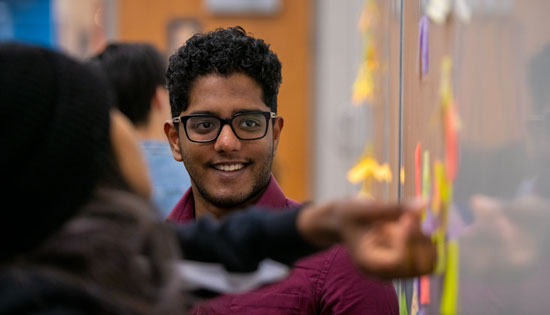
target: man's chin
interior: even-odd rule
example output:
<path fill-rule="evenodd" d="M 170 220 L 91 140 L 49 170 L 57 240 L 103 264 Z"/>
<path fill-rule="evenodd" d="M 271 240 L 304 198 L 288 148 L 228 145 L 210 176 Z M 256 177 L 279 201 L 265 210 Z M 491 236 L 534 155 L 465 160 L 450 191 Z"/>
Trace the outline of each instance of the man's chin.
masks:
<path fill-rule="evenodd" d="M 219 183 L 216 185 L 210 185 L 207 187 L 203 186 L 201 182 L 195 182 L 194 188 L 197 190 L 206 202 L 220 209 L 226 209 L 229 211 L 237 209 L 242 209 L 256 202 L 268 185 L 270 176 L 266 182 L 259 185 L 260 181 L 256 181 L 254 185 L 248 185 L 244 184 L 238 185 L 222 185 Z"/>
<path fill-rule="evenodd" d="M 219 208 L 224 208 L 230 210 L 237 208 L 241 208 L 244 207 L 247 201 L 250 200 L 250 197 L 246 197 L 224 196 L 209 196 L 205 198 L 207 199 L 207 201 L 212 204 Z"/>

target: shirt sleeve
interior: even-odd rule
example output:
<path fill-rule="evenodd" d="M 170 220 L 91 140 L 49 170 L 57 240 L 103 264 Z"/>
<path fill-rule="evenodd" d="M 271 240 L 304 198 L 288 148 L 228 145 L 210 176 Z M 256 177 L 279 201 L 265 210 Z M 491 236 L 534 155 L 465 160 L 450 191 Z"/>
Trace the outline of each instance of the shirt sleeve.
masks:
<path fill-rule="evenodd" d="M 353 263 L 346 248 L 341 245 L 335 245 L 330 250 L 335 251 L 334 257 L 327 271 L 326 279 L 321 292 L 321 310 L 320 314 L 392 314 L 399 315 L 399 310 L 397 296 L 393 284 L 390 282 L 368 277 L 360 272 Z"/>
<path fill-rule="evenodd" d="M 319 250 L 304 240 L 297 231 L 296 224 L 297 217 L 301 208 L 297 207 L 288 209 L 273 211 L 267 208 L 254 207 L 247 210 L 233 213 L 218 221 L 208 217 L 192 222 L 177 226 L 171 223 L 175 228 L 181 250 L 185 259 L 206 262 L 214 262 L 223 264 L 228 271 L 239 272 L 248 272 L 256 270 L 262 260 L 269 258 L 287 265 L 291 265 L 298 259 L 311 254 Z"/>

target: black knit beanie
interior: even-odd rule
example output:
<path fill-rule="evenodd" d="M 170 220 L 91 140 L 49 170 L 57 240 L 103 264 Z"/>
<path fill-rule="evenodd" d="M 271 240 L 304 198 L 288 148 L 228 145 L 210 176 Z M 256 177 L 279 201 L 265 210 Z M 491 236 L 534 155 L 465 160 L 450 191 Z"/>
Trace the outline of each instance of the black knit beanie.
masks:
<path fill-rule="evenodd" d="M 102 160 L 110 149 L 109 130 L 109 115 L 110 95 L 104 80 L 97 71 L 66 56 L 48 49 L 23 44 L 5 43 L 0 45 L 0 149 L 1 178 L 3 183 L 0 237 L 0 261 L 4 261 L 36 246 L 56 231 L 69 219 L 77 213 L 79 209 L 90 197 L 98 182 Z"/>

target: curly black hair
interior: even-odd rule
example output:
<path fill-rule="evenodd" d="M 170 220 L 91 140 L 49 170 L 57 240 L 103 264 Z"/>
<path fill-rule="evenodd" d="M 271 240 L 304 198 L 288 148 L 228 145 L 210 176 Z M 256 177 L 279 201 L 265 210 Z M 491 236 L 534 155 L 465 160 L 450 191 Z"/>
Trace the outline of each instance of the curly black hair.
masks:
<path fill-rule="evenodd" d="M 281 64 L 276 54 L 270 50 L 269 45 L 261 39 L 257 39 L 246 33 L 242 27 L 238 26 L 224 29 L 220 28 L 205 34 L 195 34 L 169 58 L 169 65 L 166 75 L 169 92 L 172 116 L 176 117 L 189 106 L 189 94 L 194 83 L 199 77 L 211 74 L 226 76 L 236 73 L 243 73 L 255 80 L 262 88 L 264 102 L 273 112 L 277 112 L 277 96 L 282 79 L 281 70 Z"/>

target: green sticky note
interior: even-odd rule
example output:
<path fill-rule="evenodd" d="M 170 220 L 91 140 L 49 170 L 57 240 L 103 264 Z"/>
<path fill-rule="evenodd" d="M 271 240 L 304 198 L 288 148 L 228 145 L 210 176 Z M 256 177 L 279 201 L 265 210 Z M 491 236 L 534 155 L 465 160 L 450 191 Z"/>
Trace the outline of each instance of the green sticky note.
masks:
<path fill-rule="evenodd" d="M 441 302 L 441 315 L 453 315 L 457 314 L 458 290 L 459 261 L 459 246 L 457 241 L 448 241 L 447 266 L 444 278 L 443 291 Z"/>
<path fill-rule="evenodd" d="M 408 315 L 408 312 L 406 300 L 406 296 L 404 290 L 401 288 L 399 295 L 399 315 Z"/>

